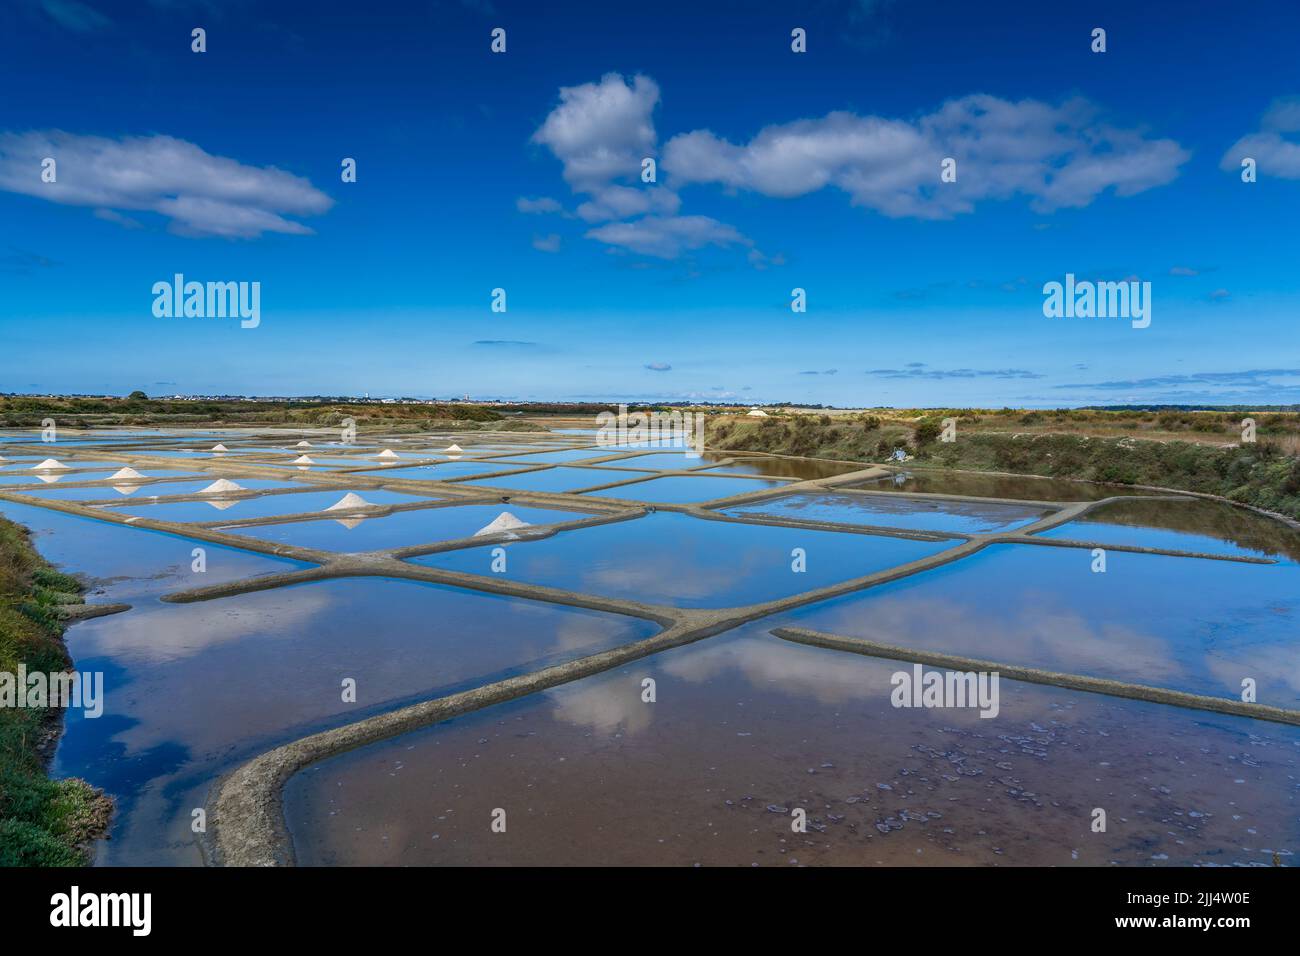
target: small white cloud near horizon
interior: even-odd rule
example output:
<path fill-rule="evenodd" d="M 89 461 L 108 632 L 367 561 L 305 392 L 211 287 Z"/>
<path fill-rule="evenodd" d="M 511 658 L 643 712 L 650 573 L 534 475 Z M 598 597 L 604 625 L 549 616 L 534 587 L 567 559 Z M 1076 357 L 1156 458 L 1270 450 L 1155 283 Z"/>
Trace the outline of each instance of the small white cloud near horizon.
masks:
<path fill-rule="evenodd" d="M 1260 130 L 1242 137 L 1227 150 L 1220 163 L 1220 169 L 1240 174 L 1243 159 L 1252 157 L 1257 163 L 1258 175 L 1300 180 L 1300 138 L 1286 139 L 1282 133 L 1300 133 L 1300 96 L 1289 96 L 1275 99 L 1261 118 Z"/>
<path fill-rule="evenodd" d="M 68 205 L 91 207 L 98 218 L 130 227 L 139 223 L 121 211 L 154 212 L 168 219 L 170 232 L 189 237 L 256 238 L 268 232 L 297 235 L 313 234 L 312 228 L 287 217 L 324 214 L 335 202 L 305 179 L 273 167 L 255 167 L 208 153 L 195 144 L 166 135 L 111 138 L 73 134 L 60 130 L 0 133 L 0 189 Z M 57 182 L 42 182 L 41 162 L 47 156 L 57 160 Z"/>

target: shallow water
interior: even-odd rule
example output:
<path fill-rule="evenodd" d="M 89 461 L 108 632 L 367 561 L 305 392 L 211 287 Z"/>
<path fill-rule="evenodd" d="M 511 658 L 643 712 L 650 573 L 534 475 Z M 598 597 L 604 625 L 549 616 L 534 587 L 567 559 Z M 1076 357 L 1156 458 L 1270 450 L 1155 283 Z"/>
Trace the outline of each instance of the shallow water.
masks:
<path fill-rule="evenodd" d="M 88 581 L 87 603 L 135 603 L 142 600 L 156 600 L 161 594 L 224 583 L 254 576 L 295 571 L 312 565 L 288 559 L 271 557 L 168 533 L 148 530 L 31 506 L 0 502 L 0 514 L 31 529 L 34 543 L 44 557 L 60 569 Z M 206 571 L 195 573 L 193 551 L 199 547 L 205 551 Z"/>
<path fill-rule="evenodd" d="M 0 472 L 0 484 L 9 485 L 52 485 L 60 482 L 69 483 L 85 481 L 95 481 L 109 478 L 116 471 L 99 471 L 83 472 L 58 470 L 37 472 L 28 469 L 18 472 Z M 25 488 L 19 493 L 29 493 Z"/>
<path fill-rule="evenodd" d="M 298 773 L 286 788 L 285 810 L 301 865 L 1089 865 L 1270 864 L 1273 850 L 1292 862 L 1299 842 L 1300 729 L 1004 681 L 998 718 L 980 720 L 973 711 L 894 709 L 890 704 L 892 664 L 755 636 L 716 639 L 669 651 L 621 669 L 342 755 Z M 807 810 L 807 833 L 792 833 L 791 810 Z M 1092 810 L 1107 811 L 1107 832 L 1091 832 Z M 654 679 L 657 703 L 642 702 L 642 679 Z M 506 832 L 494 833 L 490 825 L 497 809 L 506 813 Z"/>
<path fill-rule="evenodd" d="M 608 464 L 626 468 L 662 470 L 698 468 L 720 460 L 726 456 L 714 455 L 707 453 L 692 454 L 684 451 L 675 452 L 657 452 L 637 455 Z M 606 454 L 612 454 L 631 451 L 633 446 L 608 447 Z"/>
<path fill-rule="evenodd" d="M 404 511 L 389 516 L 358 519 L 323 519 L 235 528 L 229 530 L 237 535 L 322 550 L 350 553 L 419 545 L 473 536 L 506 512 L 531 525 L 551 524 L 590 517 L 588 513 L 519 506 L 514 504 L 463 505 Z"/>
<path fill-rule="evenodd" d="M 818 494 L 798 494 L 770 499 L 758 503 L 722 509 L 721 513 L 739 517 L 760 516 L 862 525 L 977 534 L 1006 530 L 1035 521 L 1049 512 L 1011 505 L 912 498 L 897 496 L 822 493 Z"/>
<path fill-rule="evenodd" d="M 761 458 L 742 458 L 729 465 L 723 465 L 705 469 L 705 473 L 714 474 L 730 473 L 754 475 L 768 477 L 786 477 L 801 480 L 811 480 L 835 477 L 866 469 L 873 466 L 863 463 L 841 463 L 803 459 Z M 712 457 L 721 458 L 726 456 L 720 454 Z"/>
<path fill-rule="evenodd" d="M 200 478 L 173 482 L 162 482 L 142 484 L 106 484 L 81 488 L 61 488 L 56 484 L 31 489 L 21 488 L 20 493 L 41 497 L 80 501 L 129 500 L 134 503 L 162 497 L 198 495 L 216 480 L 218 476 L 208 475 Z M 233 479 L 244 491 L 310 487 L 299 482 L 245 478 Z M 217 494 L 210 494 L 213 501 L 217 500 Z"/>
<path fill-rule="evenodd" d="M 397 478 L 408 480 L 431 480 L 442 481 L 470 476 L 487 474 L 499 471 L 512 472 L 522 470 L 520 465 L 497 464 L 492 462 L 464 461 L 454 462 L 450 461 L 434 465 L 418 466 L 396 466 L 364 471 L 356 474 Z"/>
<path fill-rule="evenodd" d="M 618 453 L 618 448 L 588 448 L 550 451 L 540 450 L 535 452 L 518 454 L 511 456 L 510 463 L 529 465 L 548 463 L 564 463 L 599 458 Z"/>
<path fill-rule="evenodd" d="M 853 485 L 864 490 L 890 492 L 932 493 L 1042 501 L 1086 501 L 1124 495 L 1144 495 L 1153 493 L 1127 487 L 1045 478 L 1015 477 L 949 472 L 925 472 L 900 471 L 890 478 L 877 479 Z"/>
<path fill-rule="evenodd" d="M 1283 557 L 1300 562 L 1300 532 L 1276 520 L 1225 503 L 1188 498 L 1176 501 L 1131 499 L 1102 506 L 1083 517 L 1042 533 L 1042 537 L 1096 541 L 1100 543 L 1224 554 L 1266 557 Z"/>
<path fill-rule="evenodd" d="M 950 547 L 949 543 L 926 542 L 891 537 L 772 527 L 702 519 L 674 513 L 658 512 L 638 518 L 564 532 L 545 539 L 505 545 L 507 571 L 497 576 L 492 570 L 492 547 L 471 548 L 410 559 L 414 563 L 619 598 L 682 607 L 725 607 L 775 599 L 814 589 L 916 559 Z M 795 548 L 803 549 L 806 571 L 795 571 Z"/>
<path fill-rule="evenodd" d="M 332 489 L 329 491 L 263 495 L 255 498 L 226 500 L 217 502 L 207 501 L 174 502 L 115 508 L 114 511 L 164 521 L 189 522 L 209 522 L 223 519 L 238 520 L 308 512 L 323 511 L 338 503 L 349 493 L 357 494 L 369 504 L 376 505 L 408 504 L 433 501 L 438 499 L 377 489 Z"/>
<path fill-rule="evenodd" d="M 657 629 L 651 622 L 408 581 L 352 579 L 313 583 L 187 605 L 148 604 L 121 615 L 83 622 L 69 629 L 68 640 L 80 670 L 104 672 L 105 714 L 93 720 L 71 710 L 53 769 L 58 775 L 80 775 L 115 796 L 118 805 L 109 842 L 99 844 L 98 864 L 200 864 L 190 811 L 205 804 L 215 778 L 257 753 L 298 736 L 430 696 L 435 696 L 647 637 Z M 344 702 L 341 687 L 346 678 L 356 681 L 356 703 Z"/>
<path fill-rule="evenodd" d="M 652 474 L 648 472 L 621 471 L 593 468 L 577 468 L 557 466 L 548 469 L 493 478 L 483 478 L 465 482 L 466 487 L 483 488 L 487 487 L 523 491 L 554 492 L 569 492 Z"/>
<path fill-rule="evenodd" d="M 1106 574 L 1093 573 L 1090 550 L 1005 545 L 892 584 L 797 610 L 620 669 L 331 760 L 291 781 L 286 806 L 303 863 L 706 863 L 1267 864 L 1274 849 L 1291 863 L 1298 839 L 1300 729 L 1003 681 L 1000 717 L 985 721 L 968 712 L 892 709 L 888 675 L 908 665 L 788 644 L 766 634 L 781 623 L 1230 697 L 1251 676 L 1263 703 L 1300 708 L 1300 665 L 1294 651 L 1300 584 L 1296 537 L 1276 523 L 1219 504 L 1136 500 L 1108 506 L 1050 535 L 1283 558 L 1283 564 L 1263 566 L 1108 552 Z M 53 772 L 86 776 L 119 798 L 112 840 L 98 847 L 98 863 L 199 863 L 189 812 L 207 802 L 213 780 L 248 758 L 299 735 L 646 636 L 657 628 L 647 622 L 427 584 L 374 578 L 334 580 L 186 605 L 160 603 L 160 594 L 309 566 L 193 540 L 0 501 L 0 513 L 35 528 L 35 544 L 61 568 L 92 578 L 91 602 L 127 601 L 133 611 L 73 625 L 66 636 L 77 667 L 105 673 L 108 713 L 96 722 L 71 713 Z M 506 578 L 684 608 L 733 606 L 810 590 L 934 553 L 953 543 L 747 525 L 662 513 L 506 545 Z M 427 509 L 362 522 L 350 531 L 333 518 L 249 528 L 240 533 L 346 552 L 429 543 L 474 533 L 506 510 L 526 520 L 564 521 L 588 514 L 494 503 Z M 791 496 L 729 510 L 947 530 L 1015 527 L 1039 509 L 828 494 Z M 247 499 L 219 512 L 206 502 L 140 504 L 170 485 L 192 493 L 218 476 L 140 487 L 124 511 L 184 521 L 286 514 L 294 499 L 332 504 L 346 492 L 301 482 L 238 478 L 246 488 L 297 487 L 300 493 Z M 918 474 L 917 479 L 861 486 L 874 491 L 921 490 L 1038 500 L 1089 500 L 1132 490 L 1049 480 Z M 658 478 L 608 492 L 661 501 L 699 501 L 781 484 L 740 478 Z M 201 450 L 222 439 L 236 456 L 277 441 L 269 435 L 149 435 L 159 446 L 120 451 L 122 458 Z M 458 438 L 468 454 L 507 450 L 523 464 L 601 456 L 621 449 L 560 450 L 542 443 L 474 445 Z M 523 467 L 468 458 L 430 468 L 366 468 L 378 476 L 443 478 Z M 492 544 L 412 560 L 490 576 Z M 391 446 L 419 456 L 452 440 L 421 435 Z M 580 473 L 589 486 L 633 473 L 558 468 L 536 475 Z M 72 500 L 117 496 L 110 486 L 80 490 L 43 486 Z M 317 445 L 288 452 L 322 458 L 363 453 Z M 808 808 L 809 833 L 790 832 L 788 808 Z M 1110 813 L 1109 834 L 1090 833 L 1094 806 Z M 491 834 L 490 811 L 509 810 L 508 834 Z M 342 702 L 342 677 L 357 678 L 360 704 Z M 664 450 L 665 468 L 709 463 Z M 641 703 L 643 677 L 656 678 L 658 703 Z M 407 497 L 364 488 L 357 493 L 378 504 Z M 204 549 L 207 572 L 192 570 L 194 548 Z M 803 549 L 807 571 L 794 571 L 796 549 Z M 641 457 L 619 467 L 654 467 Z"/>
<path fill-rule="evenodd" d="M 634 484 L 590 492 L 590 496 L 597 496 L 658 503 L 695 503 L 778 488 L 786 483 L 781 481 L 741 478 L 666 476 Z"/>
<path fill-rule="evenodd" d="M 1094 572 L 1091 550 L 997 544 L 964 559 L 903 580 L 792 612 L 792 620 L 804 627 L 1003 663 L 1024 665 L 1239 699 L 1244 677 L 1257 681 L 1259 702 L 1286 708 L 1300 708 L 1300 657 L 1295 654 L 1295 636 L 1300 617 L 1300 565 L 1259 565 L 1110 551 L 1104 573 Z"/>
<path fill-rule="evenodd" d="M 34 488 L 21 488 L 20 493 L 38 497 L 62 500 L 85 501 L 140 499 L 171 495 L 184 495 L 195 494 L 212 482 L 211 476 L 191 480 L 136 484 L 131 483 L 107 484 L 79 488 L 62 487 L 57 483 Z"/>

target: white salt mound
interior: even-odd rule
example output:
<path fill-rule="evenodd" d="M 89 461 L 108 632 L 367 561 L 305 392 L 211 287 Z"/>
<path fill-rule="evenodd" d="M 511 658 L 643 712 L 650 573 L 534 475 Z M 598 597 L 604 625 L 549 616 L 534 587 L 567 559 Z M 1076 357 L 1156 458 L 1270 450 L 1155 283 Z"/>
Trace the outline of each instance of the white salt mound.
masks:
<path fill-rule="evenodd" d="M 136 480 L 143 479 L 145 476 L 136 471 L 132 468 L 128 467 L 124 467 L 112 475 L 108 480 Z"/>
<path fill-rule="evenodd" d="M 314 460 L 304 454 L 292 462 L 292 464 L 299 465 L 306 465 L 315 464 Z"/>
<path fill-rule="evenodd" d="M 213 452 L 227 452 L 228 448 L 222 443 L 218 443 L 210 449 Z"/>
<path fill-rule="evenodd" d="M 63 469 L 70 467 L 54 459 L 46 459 L 39 464 L 34 466 L 32 470 L 39 471 L 45 471 Z"/>
<path fill-rule="evenodd" d="M 325 511 L 348 510 L 354 510 L 360 508 L 373 507 L 374 505 L 357 494 L 350 492 L 333 505 L 325 509 Z"/>
<path fill-rule="evenodd" d="M 488 525 L 476 532 L 474 536 L 479 536 L 511 531 L 521 528 L 530 527 L 529 523 L 523 521 L 509 512 L 503 512 Z"/>
<path fill-rule="evenodd" d="M 399 458 L 399 455 L 390 449 L 385 449 L 373 457 L 384 459 L 395 459 Z"/>
<path fill-rule="evenodd" d="M 216 481 L 197 492 L 200 494 L 213 494 L 226 493 L 245 490 L 244 488 L 235 482 L 224 478 Z"/>
<path fill-rule="evenodd" d="M 461 447 L 454 443 L 446 447 L 445 451 L 449 453 L 458 453 L 464 451 Z"/>
<path fill-rule="evenodd" d="M 298 442 L 296 447 L 313 447 L 311 443 L 307 440 L 303 440 Z"/>

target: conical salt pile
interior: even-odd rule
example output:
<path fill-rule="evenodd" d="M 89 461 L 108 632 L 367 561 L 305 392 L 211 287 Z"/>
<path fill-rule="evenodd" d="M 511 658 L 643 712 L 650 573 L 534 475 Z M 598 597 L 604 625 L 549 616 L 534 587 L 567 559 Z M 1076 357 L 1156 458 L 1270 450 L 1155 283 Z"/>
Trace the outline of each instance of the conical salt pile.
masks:
<path fill-rule="evenodd" d="M 216 481 L 196 493 L 201 494 L 216 494 L 246 490 L 235 482 L 224 478 Z"/>
<path fill-rule="evenodd" d="M 220 453 L 227 452 L 228 448 L 222 443 L 218 443 L 210 449 L 213 452 Z"/>
<path fill-rule="evenodd" d="M 54 459 L 47 459 L 35 466 L 34 465 L 32 470 L 39 471 L 46 471 L 64 469 L 70 467 Z"/>
<path fill-rule="evenodd" d="M 390 449 L 386 449 L 374 456 L 374 457 L 382 459 L 398 459 L 399 455 Z"/>
<path fill-rule="evenodd" d="M 296 447 L 313 447 L 311 443 L 307 440 L 303 440 L 298 442 Z"/>
<path fill-rule="evenodd" d="M 479 536 L 512 531 L 516 529 L 530 527 L 529 523 L 523 521 L 509 512 L 503 512 L 488 525 L 476 532 L 474 536 Z"/>
<path fill-rule="evenodd" d="M 140 480 L 146 477 L 129 467 L 124 467 L 112 475 L 108 480 L 117 480 L 121 481 L 132 480 Z"/>
<path fill-rule="evenodd" d="M 308 465 L 315 464 L 314 460 L 305 454 L 300 456 L 292 462 L 292 464 L 299 465 Z"/>
<path fill-rule="evenodd" d="M 355 510 L 361 508 L 373 507 L 373 504 L 355 493 L 349 492 L 341 499 L 333 505 L 323 510 L 326 511 L 349 510 Z"/>
<path fill-rule="evenodd" d="M 458 445 L 452 442 L 444 451 L 448 453 L 458 453 L 464 450 Z"/>

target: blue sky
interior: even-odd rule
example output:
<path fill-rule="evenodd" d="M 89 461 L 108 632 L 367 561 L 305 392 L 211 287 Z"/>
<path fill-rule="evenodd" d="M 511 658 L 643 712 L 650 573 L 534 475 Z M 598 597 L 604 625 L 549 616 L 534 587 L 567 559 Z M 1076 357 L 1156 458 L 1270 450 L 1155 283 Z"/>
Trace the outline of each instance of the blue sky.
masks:
<path fill-rule="evenodd" d="M 847 405 L 1062 405 L 1139 402 L 1300 403 L 1295 220 L 1300 198 L 1300 84 L 1294 54 L 1300 14 L 1293 3 L 1264 3 L 1236 13 L 1218 4 L 1040 3 L 984 5 L 900 0 L 545 5 L 491 0 L 363 4 L 177 0 L 12 0 L 0 10 L 0 75 L 8 92 L 0 125 L 0 391 L 399 395 L 537 399 L 795 401 Z M 261 282 L 261 323 L 153 316 L 151 286 L 179 272 L 189 280 Z M 1044 317 L 1042 285 L 1065 277 L 1151 281 L 1152 321 Z M 957 158 L 957 183 L 939 182 L 939 159 Z M 640 182 L 641 157 L 657 159 L 658 182 Z M 1258 182 L 1241 182 L 1239 159 L 1257 159 Z M 40 182 L 44 156 L 58 160 L 57 183 Z M 207 30 L 207 53 L 191 53 L 191 28 Z M 357 159 L 357 182 L 340 181 L 341 158 Z M 1107 52 L 1090 52 L 1092 28 L 1106 28 Z M 807 313 L 790 311 L 792 288 L 807 290 Z M 489 51 L 492 28 L 506 29 L 506 53 Z M 793 28 L 807 30 L 807 53 L 791 52 Z M 496 287 L 507 290 L 507 312 L 489 309 Z"/>

